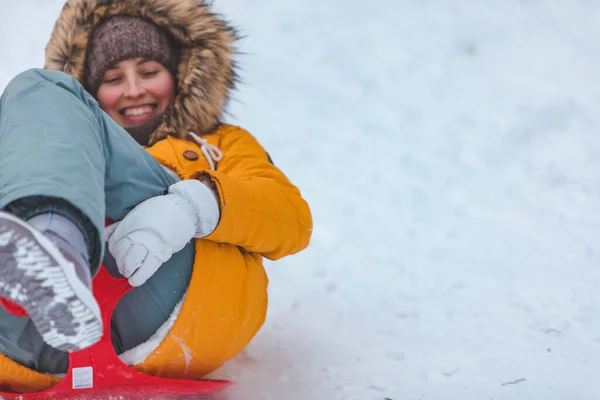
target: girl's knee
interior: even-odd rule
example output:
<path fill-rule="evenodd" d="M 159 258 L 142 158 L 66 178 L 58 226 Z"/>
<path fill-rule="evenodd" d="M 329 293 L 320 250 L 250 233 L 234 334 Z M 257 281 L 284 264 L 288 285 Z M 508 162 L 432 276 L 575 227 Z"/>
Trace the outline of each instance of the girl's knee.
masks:
<path fill-rule="evenodd" d="M 18 91 L 22 91 L 24 87 L 30 87 L 45 83 L 56 85 L 71 91 L 78 91 L 83 89 L 77 80 L 71 76 L 65 73 L 59 71 L 55 71 L 37 68 L 33 68 L 24 71 L 15 76 L 8 84 L 5 90 L 5 94 L 15 90 Z"/>

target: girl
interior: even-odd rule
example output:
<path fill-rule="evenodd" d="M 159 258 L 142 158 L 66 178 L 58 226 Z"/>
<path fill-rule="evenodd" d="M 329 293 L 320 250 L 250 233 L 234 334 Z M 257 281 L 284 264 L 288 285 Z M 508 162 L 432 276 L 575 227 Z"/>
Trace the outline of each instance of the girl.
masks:
<path fill-rule="evenodd" d="M 217 368 L 244 348 L 265 321 L 268 282 L 261 258 L 277 259 L 296 253 L 308 245 L 312 230 L 311 214 L 299 191 L 271 161 L 268 154 L 248 131 L 222 122 L 224 110 L 236 79 L 233 63 L 235 32 L 201 0 L 70 0 L 63 8 L 46 49 L 45 70 L 28 70 L 12 80 L 0 99 L 0 227 L 0 293 L 8 310 L 0 309 L 0 385 L 17 392 L 39 391 L 53 386 L 68 367 L 67 352 L 84 348 L 99 340 L 102 326 L 99 310 L 91 293 L 91 278 L 102 261 L 108 271 L 126 277 L 135 288 L 119 303 L 111 324 L 112 341 L 122 360 L 140 371 L 162 377 L 199 378 Z M 104 229 L 105 219 L 116 222 Z"/>

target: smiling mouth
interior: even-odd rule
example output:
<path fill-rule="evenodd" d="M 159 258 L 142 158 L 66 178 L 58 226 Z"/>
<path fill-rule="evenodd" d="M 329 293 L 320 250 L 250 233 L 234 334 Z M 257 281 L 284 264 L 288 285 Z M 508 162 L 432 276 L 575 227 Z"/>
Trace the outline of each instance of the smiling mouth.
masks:
<path fill-rule="evenodd" d="M 150 113 L 156 109 L 157 105 L 142 105 L 144 106 L 132 107 L 128 107 L 121 110 L 120 113 L 125 116 L 140 116 L 145 115 Z"/>

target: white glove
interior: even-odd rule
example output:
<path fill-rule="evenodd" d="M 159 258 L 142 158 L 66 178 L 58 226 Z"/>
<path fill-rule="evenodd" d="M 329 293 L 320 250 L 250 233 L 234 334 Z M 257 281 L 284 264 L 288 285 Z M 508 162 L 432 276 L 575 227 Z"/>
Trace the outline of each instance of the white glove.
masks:
<path fill-rule="evenodd" d="M 131 210 L 122 221 L 113 224 L 106 228 L 105 235 L 109 250 L 115 259 L 120 273 L 127 278 L 132 286 L 140 286 L 155 273 L 162 264 L 194 238 L 201 238 L 211 233 L 217 226 L 220 216 L 218 200 L 212 190 L 202 182 L 193 179 L 178 182 L 170 186 L 167 195 L 157 196 L 144 201 Z"/>

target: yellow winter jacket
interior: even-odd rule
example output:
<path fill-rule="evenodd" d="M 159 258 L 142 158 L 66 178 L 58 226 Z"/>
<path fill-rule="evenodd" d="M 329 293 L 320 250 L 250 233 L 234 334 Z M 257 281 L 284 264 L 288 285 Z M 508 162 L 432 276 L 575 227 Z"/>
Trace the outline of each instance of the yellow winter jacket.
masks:
<path fill-rule="evenodd" d="M 224 155 L 214 172 L 210 170 L 206 159 L 200 154 L 198 160 L 189 160 L 189 155 L 199 154 L 198 146 L 192 142 L 170 137 L 155 144 L 148 150 L 159 162 L 177 172 L 184 179 L 193 179 L 201 175 L 208 175 L 218 191 L 221 204 L 221 219 L 215 231 L 204 239 L 196 240 L 196 258 L 190 285 L 179 316 L 167 338 L 144 363 L 135 368 L 141 371 L 164 377 L 181 377 L 198 378 L 214 370 L 243 349 L 262 325 L 266 316 L 268 280 L 262 264 L 263 256 L 273 260 L 298 252 L 308 245 L 312 229 L 312 220 L 308 205 L 283 173 L 269 161 L 268 154 L 249 133 L 237 127 L 224 125 L 215 134 L 205 136 L 209 143 L 220 148 Z"/>
<path fill-rule="evenodd" d="M 190 284 L 177 319 L 166 338 L 142 364 L 135 366 L 137 370 L 161 377 L 199 378 L 216 369 L 244 348 L 264 322 L 267 305 L 267 278 L 262 263 L 263 256 L 273 260 L 298 252 L 308 245 L 312 230 L 310 209 L 298 190 L 270 160 L 268 155 L 251 134 L 238 127 L 221 123 L 225 108 L 236 79 L 234 56 L 236 35 L 233 29 L 213 11 L 204 0 L 69 0 L 59 16 L 46 49 L 45 68 L 62 71 L 73 76 L 84 85 L 85 57 L 89 35 L 98 22 L 115 15 L 131 15 L 147 19 L 168 32 L 180 51 L 175 100 L 150 138 L 148 150 L 160 163 L 176 172 L 183 179 L 210 179 L 220 198 L 221 218 L 215 231 L 207 237 L 196 241 L 196 257 Z M 0 354 L 0 392 L 5 387 L 17 392 L 36 392 L 53 386 L 58 380 L 23 367 Z M 212 171 L 197 142 L 188 139 L 190 131 L 198 134 L 223 152 L 223 157 Z"/>

